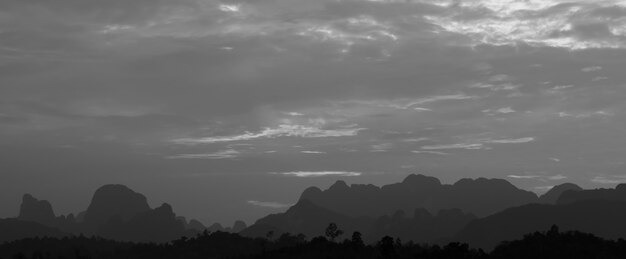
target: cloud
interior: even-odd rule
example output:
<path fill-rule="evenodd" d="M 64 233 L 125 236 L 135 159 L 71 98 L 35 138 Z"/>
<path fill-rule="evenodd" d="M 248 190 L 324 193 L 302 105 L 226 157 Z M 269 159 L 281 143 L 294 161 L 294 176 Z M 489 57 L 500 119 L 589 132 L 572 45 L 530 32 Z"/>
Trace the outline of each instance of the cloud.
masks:
<path fill-rule="evenodd" d="M 269 173 L 271 174 L 275 174 L 287 176 L 301 177 L 305 178 L 306 177 L 313 177 L 334 176 L 342 176 L 347 177 L 360 176 L 363 174 L 359 172 L 337 171 L 297 171 L 295 172 L 279 172 Z"/>
<path fill-rule="evenodd" d="M 520 175 L 514 175 L 512 174 L 507 176 L 507 177 L 515 179 L 524 179 L 528 180 L 530 179 L 534 179 L 545 182 L 548 181 L 558 181 L 562 180 L 567 179 L 567 176 L 561 175 L 563 174 L 551 175 L 542 175 L 538 174 L 534 175 L 526 175 L 528 174 Z"/>
<path fill-rule="evenodd" d="M 498 114 L 504 114 L 515 113 L 516 111 L 510 107 L 503 107 L 505 108 L 500 108 L 494 111 L 494 110 L 488 109 L 481 111 L 486 114 L 492 116 Z"/>
<path fill-rule="evenodd" d="M 286 204 L 277 202 L 269 201 L 264 201 L 248 200 L 247 203 L 256 206 L 270 208 L 277 209 L 286 208 L 291 206 L 294 204 Z"/>
<path fill-rule="evenodd" d="M 626 176 L 622 175 L 615 175 L 611 176 L 599 176 L 593 177 L 590 181 L 594 183 L 603 184 L 617 184 L 626 183 Z"/>
<path fill-rule="evenodd" d="M 480 139 L 474 140 L 470 142 L 464 143 L 451 144 L 439 145 L 434 145 L 422 146 L 421 149 L 426 150 L 434 150 L 457 149 L 467 149 L 471 150 L 484 149 L 490 149 L 483 144 L 518 144 L 531 142 L 536 139 L 533 137 L 524 137 L 526 138 L 510 139 Z"/>
<path fill-rule="evenodd" d="M 530 142 L 535 141 L 535 138 L 533 137 L 524 137 L 526 138 L 510 139 L 498 139 L 486 140 L 485 143 L 502 144 L 515 144 L 526 143 Z"/>
<path fill-rule="evenodd" d="M 409 103 L 402 106 L 397 106 L 400 108 L 404 109 L 413 108 L 417 105 L 421 105 L 436 102 L 454 100 L 462 100 L 475 99 L 479 98 L 477 96 L 473 96 L 462 94 L 455 94 L 453 95 L 441 95 L 433 96 L 422 98 L 409 102 Z"/>
<path fill-rule="evenodd" d="M 234 158 L 238 157 L 241 153 L 238 151 L 233 149 L 229 149 L 227 150 L 219 151 L 214 153 L 192 154 L 183 154 L 168 156 L 165 158 L 172 159 L 227 159 Z"/>
<path fill-rule="evenodd" d="M 581 69 L 582 72 L 593 72 L 601 70 L 603 68 L 600 66 L 589 66 L 591 67 L 586 67 Z"/>
<path fill-rule="evenodd" d="M 457 144 L 437 145 L 422 146 L 421 149 L 428 150 L 436 150 L 455 149 L 482 149 L 484 144 L 480 143 L 459 143 Z"/>
<path fill-rule="evenodd" d="M 442 152 L 436 151 L 421 151 L 417 150 L 419 151 L 410 151 L 413 153 L 420 154 L 424 154 L 441 155 L 449 155 L 449 153 Z"/>
<path fill-rule="evenodd" d="M 301 153 L 308 154 L 326 154 L 326 152 L 318 151 L 300 151 Z"/>
<path fill-rule="evenodd" d="M 462 1 L 455 10 L 456 15 L 425 15 L 426 20 L 439 26 L 443 32 L 453 33 L 467 37 L 470 43 L 461 40 L 461 43 L 476 46 L 483 44 L 502 46 L 515 46 L 522 43 L 532 46 L 545 46 L 578 50 L 590 48 L 625 48 L 623 28 L 626 22 L 622 19 L 610 18 L 600 10 L 610 8 L 622 10 L 624 6 L 619 6 L 618 1 L 598 1 L 594 3 L 587 1 L 564 3 L 557 1 Z"/>
<path fill-rule="evenodd" d="M 506 177 L 517 179 L 534 179 L 542 177 L 543 176 L 535 175 L 509 175 Z"/>
<path fill-rule="evenodd" d="M 241 135 L 221 136 L 215 137 L 193 138 L 181 138 L 172 140 L 173 143 L 180 144 L 207 144 L 225 142 L 243 141 L 266 138 L 287 137 L 317 138 L 332 137 L 338 137 L 353 136 L 357 135 L 359 131 L 365 130 L 365 128 L 350 128 L 328 129 L 324 129 L 314 126 L 310 126 L 286 124 L 282 124 L 275 128 L 267 128 L 257 133 L 247 132 Z"/>

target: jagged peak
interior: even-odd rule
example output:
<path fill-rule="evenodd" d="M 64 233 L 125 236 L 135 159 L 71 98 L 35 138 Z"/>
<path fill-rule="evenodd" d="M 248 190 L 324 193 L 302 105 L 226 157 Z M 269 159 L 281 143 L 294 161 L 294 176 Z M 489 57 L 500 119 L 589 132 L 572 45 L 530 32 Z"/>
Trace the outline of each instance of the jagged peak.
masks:
<path fill-rule="evenodd" d="M 330 186 L 329 191 L 346 190 L 350 188 L 345 181 L 341 180 L 339 180 L 334 183 L 334 184 Z"/>

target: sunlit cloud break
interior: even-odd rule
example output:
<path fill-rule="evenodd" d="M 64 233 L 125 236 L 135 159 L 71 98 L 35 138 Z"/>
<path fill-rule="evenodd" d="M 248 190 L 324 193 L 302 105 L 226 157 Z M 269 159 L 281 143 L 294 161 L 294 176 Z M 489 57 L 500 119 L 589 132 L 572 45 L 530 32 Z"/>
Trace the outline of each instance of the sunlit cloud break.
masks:
<path fill-rule="evenodd" d="M 591 179 L 590 181 L 594 183 L 603 184 L 617 184 L 626 183 L 626 176 L 620 175 L 617 175 L 613 176 L 597 176 Z"/>
<path fill-rule="evenodd" d="M 285 204 L 277 202 L 268 201 L 264 201 L 248 200 L 247 203 L 256 206 L 270 208 L 276 209 L 285 208 L 292 206 L 294 204 Z"/>
<path fill-rule="evenodd" d="M 247 132 L 241 135 L 195 138 L 185 138 L 175 139 L 171 141 L 178 144 L 205 144 L 225 142 L 243 141 L 264 138 L 287 137 L 317 138 L 328 137 L 334 137 L 353 136 L 357 135 L 359 131 L 365 130 L 365 128 L 351 128 L 329 129 L 322 129 L 318 127 L 311 126 L 283 124 L 275 128 L 267 128 L 257 133 Z"/>
<path fill-rule="evenodd" d="M 534 141 L 536 139 L 533 137 L 524 137 L 526 138 L 510 139 L 504 139 L 490 140 L 486 141 L 486 143 L 505 144 L 513 144 L 526 143 Z"/>
<path fill-rule="evenodd" d="M 213 153 L 193 154 L 183 154 L 168 156 L 165 158 L 172 159 L 222 159 L 235 158 L 239 156 L 241 152 L 231 149 L 227 150 L 224 150 Z"/>
<path fill-rule="evenodd" d="M 295 172 L 275 172 L 270 174 L 277 174 L 286 176 L 305 177 L 312 177 L 333 176 L 343 176 L 348 177 L 359 176 L 363 174 L 360 172 L 337 171 L 336 171 L 299 171 Z"/>

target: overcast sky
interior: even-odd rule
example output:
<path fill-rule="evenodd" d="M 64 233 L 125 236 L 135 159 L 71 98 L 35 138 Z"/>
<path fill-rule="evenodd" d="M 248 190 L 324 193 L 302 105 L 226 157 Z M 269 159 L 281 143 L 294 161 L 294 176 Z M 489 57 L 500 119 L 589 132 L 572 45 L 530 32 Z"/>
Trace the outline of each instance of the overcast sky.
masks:
<path fill-rule="evenodd" d="M 168 201 L 177 213 L 209 223 L 217 221 L 230 225 L 236 218 L 250 222 L 295 202 L 303 189 L 314 184 L 326 188 L 339 178 L 351 183 L 385 184 L 399 181 L 409 173 L 432 175 L 449 184 L 463 177 L 503 178 L 522 188 L 541 193 L 558 183 L 573 182 L 585 187 L 612 187 L 626 180 L 626 1 L 497 0 L 223 0 L 1 0 L 0 5 L 0 213 L 0 217 L 16 216 L 23 192 L 50 200 L 57 213 L 71 213 L 86 208 L 94 189 L 106 183 L 122 183 L 146 195 L 153 206 Z"/>

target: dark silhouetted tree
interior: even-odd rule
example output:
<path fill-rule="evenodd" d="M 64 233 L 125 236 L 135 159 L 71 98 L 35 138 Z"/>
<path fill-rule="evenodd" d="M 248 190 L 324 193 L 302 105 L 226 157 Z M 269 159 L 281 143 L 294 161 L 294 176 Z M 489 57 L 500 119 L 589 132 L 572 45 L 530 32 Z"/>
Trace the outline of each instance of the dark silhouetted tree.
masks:
<path fill-rule="evenodd" d="M 362 234 L 360 232 L 356 231 L 354 231 L 352 235 L 351 240 L 352 244 L 358 247 L 360 247 L 364 246 L 364 243 L 362 239 Z"/>
<path fill-rule="evenodd" d="M 328 237 L 332 243 L 333 242 L 334 242 L 336 238 L 340 236 L 344 233 L 343 230 L 339 229 L 337 225 L 334 223 L 330 223 L 326 229 L 325 232 L 326 237 Z"/>

